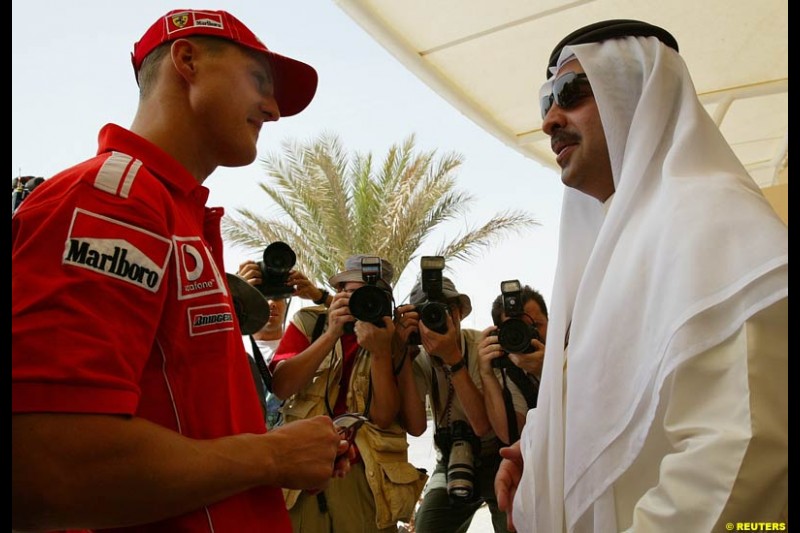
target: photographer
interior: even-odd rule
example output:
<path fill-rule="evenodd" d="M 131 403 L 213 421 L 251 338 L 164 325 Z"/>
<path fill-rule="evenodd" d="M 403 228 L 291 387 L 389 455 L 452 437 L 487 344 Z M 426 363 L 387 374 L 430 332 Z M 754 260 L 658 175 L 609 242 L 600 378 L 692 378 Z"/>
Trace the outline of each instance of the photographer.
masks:
<path fill-rule="evenodd" d="M 506 514 L 498 510 L 493 483 L 500 459 L 498 452 L 500 444 L 492 430 L 484 405 L 478 364 L 478 345 L 481 333 L 476 330 L 461 328 L 461 322 L 472 310 L 470 298 L 458 292 L 451 279 L 442 276 L 435 296 L 423 290 L 424 270 L 423 275 L 411 291 L 410 304 L 398 307 L 400 337 L 408 336 L 408 330 L 418 330 L 422 348 L 413 360 L 413 381 L 401 378 L 403 419 L 409 433 L 418 437 L 427 429 L 426 396 L 430 400 L 435 426 L 434 444 L 437 452 L 437 463 L 415 517 L 416 530 L 421 533 L 465 531 L 474 515 L 484 502 L 488 503 L 495 532 L 506 532 Z M 444 303 L 447 311 L 444 315 L 446 328 L 430 327 L 421 316 L 420 307 L 430 300 Z M 417 352 L 417 346 L 409 346 L 409 352 Z"/>
<path fill-rule="evenodd" d="M 273 392 L 284 400 L 283 415 L 286 423 L 319 415 L 327 415 L 332 418 L 347 412 L 364 415 L 369 419 L 355 434 L 356 457 L 346 478 L 332 480 L 325 492 L 284 491 L 294 530 L 321 532 L 340 531 L 397 532 L 397 522 L 410 519 L 427 477 L 407 461 L 407 434 L 397 421 L 400 401 L 393 358 L 395 327 L 391 317 L 393 306 L 392 291 L 393 267 L 388 261 L 371 256 L 355 255 L 346 260 L 344 270 L 330 278 L 329 284 L 337 290 L 328 309 L 322 306 L 308 307 L 295 313 L 285 332 L 270 366 L 273 374 Z M 379 310 L 378 316 L 365 317 L 363 311 Z"/>
<path fill-rule="evenodd" d="M 543 362 L 548 322 L 547 307 L 541 294 L 526 285 L 519 292 L 518 300 L 525 321 L 535 328 L 530 336 L 528 352 L 516 353 L 503 346 L 498 336 L 498 328 L 510 318 L 506 310 L 508 302 L 506 295 L 501 293 L 493 303 L 491 312 L 494 326 L 483 331 L 478 350 L 480 362 L 480 371 L 487 414 L 494 430 L 500 440 L 507 444 L 517 441 L 524 425 L 527 411 L 535 406 Z"/>
<path fill-rule="evenodd" d="M 16 212 L 23 200 L 31 194 L 35 188 L 45 181 L 45 177 L 24 176 L 20 176 L 12 180 L 12 215 Z"/>
<path fill-rule="evenodd" d="M 290 298 L 294 296 L 309 300 L 319 305 L 329 305 L 332 298 L 326 290 L 320 289 L 300 271 L 292 269 L 287 274 L 286 281 L 287 291 L 292 290 L 287 296 L 277 295 L 265 296 L 269 309 L 269 319 L 259 331 L 243 337 L 245 349 L 248 353 L 255 383 L 259 392 L 268 429 L 280 424 L 281 418 L 280 409 L 282 402 L 267 386 L 258 367 L 257 357 L 261 357 L 265 365 L 269 365 L 283 335 Z M 262 268 L 257 261 L 247 260 L 239 265 L 238 275 L 256 288 L 262 285 L 264 276 Z"/>

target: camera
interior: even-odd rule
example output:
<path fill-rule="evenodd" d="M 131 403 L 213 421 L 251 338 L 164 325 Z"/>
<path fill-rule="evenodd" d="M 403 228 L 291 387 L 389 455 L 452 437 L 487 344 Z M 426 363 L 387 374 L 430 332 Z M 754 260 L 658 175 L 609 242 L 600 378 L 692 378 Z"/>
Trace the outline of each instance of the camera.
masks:
<path fill-rule="evenodd" d="M 497 328 L 498 341 L 505 352 L 522 354 L 535 352 L 535 348 L 531 344 L 531 340 L 535 339 L 540 340 L 539 332 L 532 320 L 525 314 L 521 293 L 521 283 L 517 280 L 508 280 L 501 282 L 501 289 L 505 319 Z M 501 368 L 513 364 L 508 358 L 507 354 L 492 360 L 492 367 Z"/>
<path fill-rule="evenodd" d="M 357 289 L 350 295 L 349 306 L 351 314 L 359 320 L 372 323 L 380 327 L 385 327 L 383 320 L 384 316 L 392 317 L 393 303 L 391 292 L 377 286 L 377 282 L 382 278 L 382 272 L 381 261 L 379 257 L 364 257 L 361 261 L 362 278 L 365 284 Z M 351 324 L 348 329 L 352 328 Z"/>
<path fill-rule="evenodd" d="M 290 296 L 293 292 L 293 287 L 286 285 L 290 272 L 294 266 L 296 261 L 296 254 L 288 244 L 280 241 L 275 241 L 265 248 L 262 261 L 257 263 L 262 273 L 262 283 L 256 287 L 266 298 L 284 298 Z"/>
<path fill-rule="evenodd" d="M 449 308 L 443 295 L 443 282 L 442 273 L 445 265 L 443 256 L 423 256 L 420 261 L 421 269 L 421 286 L 427 300 L 416 306 L 415 310 L 419 313 L 421 322 L 430 329 L 442 334 L 447 332 L 447 317 L 449 313 Z M 414 332 L 409 337 L 409 344 L 421 344 L 419 332 Z"/>
<path fill-rule="evenodd" d="M 466 421 L 458 420 L 453 422 L 449 427 L 437 429 L 434 438 L 438 447 L 447 458 L 448 465 L 446 474 L 448 495 L 455 501 L 466 502 L 472 501 L 477 496 L 475 466 L 475 457 L 480 448 L 480 442 Z"/>

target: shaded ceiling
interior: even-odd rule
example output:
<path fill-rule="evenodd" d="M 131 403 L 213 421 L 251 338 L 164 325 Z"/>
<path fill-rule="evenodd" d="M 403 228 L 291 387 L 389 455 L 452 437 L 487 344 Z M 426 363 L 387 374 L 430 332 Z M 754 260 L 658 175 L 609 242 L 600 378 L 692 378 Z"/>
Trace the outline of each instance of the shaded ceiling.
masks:
<path fill-rule="evenodd" d="M 542 132 L 537 96 L 551 49 L 563 37 L 578 27 L 603 19 L 622 18 L 640 19 L 663 27 L 675 35 L 702 102 L 746 168 L 761 187 L 788 183 L 788 5 L 786 0 L 733 1 L 729 0 L 580 0 L 571 2 L 552 0 L 334 0 L 354 20 L 410 70 L 463 113 L 506 144 L 548 167 L 558 169 L 547 138 Z"/>

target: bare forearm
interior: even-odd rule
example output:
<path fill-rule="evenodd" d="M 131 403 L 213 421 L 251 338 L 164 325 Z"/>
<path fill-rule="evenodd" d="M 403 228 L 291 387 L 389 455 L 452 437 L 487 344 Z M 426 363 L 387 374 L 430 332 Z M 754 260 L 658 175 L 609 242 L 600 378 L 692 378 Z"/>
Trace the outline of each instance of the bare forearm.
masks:
<path fill-rule="evenodd" d="M 400 399 L 397 384 L 394 377 L 391 358 L 388 354 L 384 357 L 377 357 L 373 354 L 370 368 L 373 392 L 373 396 L 369 416 L 373 423 L 384 429 L 389 427 L 396 419 L 400 408 Z"/>
<path fill-rule="evenodd" d="M 478 436 L 482 436 L 489 432 L 491 428 L 484 403 L 483 395 L 476 386 L 468 372 L 465 369 L 453 374 L 452 381 L 455 391 L 462 405 L 473 430 Z"/>
<path fill-rule="evenodd" d="M 413 365 L 410 358 L 401 369 L 398 378 L 398 385 L 400 393 L 400 399 L 401 403 L 400 407 L 401 417 L 407 432 L 414 436 L 419 436 L 423 434 L 427 428 L 427 415 L 424 401 L 421 400 L 414 378 L 412 369 Z"/>
<path fill-rule="evenodd" d="M 185 513 L 250 488 L 266 480 L 267 459 L 256 455 L 255 434 L 205 441 L 192 440 L 141 419 L 108 416 L 62 415 L 17 415 L 12 417 L 13 519 L 23 525 L 50 529 L 115 527 L 151 522 Z"/>
<path fill-rule="evenodd" d="M 322 361 L 333 349 L 339 337 L 325 332 L 318 339 L 305 350 L 291 358 L 280 362 L 276 367 L 273 377 L 273 393 L 282 401 L 301 390 L 310 383 Z"/>
<path fill-rule="evenodd" d="M 209 440 L 194 440 L 142 419 L 108 415 L 20 414 L 12 416 L 12 528 L 22 530 L 89 529 L 128 526 L 152 522 L 189 512 L 260 485 L 291 488 L 318 488 L 331 477 L 340 439 L 329 417 L 321 416 L 291 423 L 264 434 L 244 434 Z"/>
<path fill-rule="evenodd" d="M 509 443 L 509 434 L 506 407 L 504 402 L 502 389 L 496 377 L 493 373 L 481 373 L 481 377 L 483 385 L 483 391 L 486 413 L 492 428 L 499 439 L 505 443 Z"/>

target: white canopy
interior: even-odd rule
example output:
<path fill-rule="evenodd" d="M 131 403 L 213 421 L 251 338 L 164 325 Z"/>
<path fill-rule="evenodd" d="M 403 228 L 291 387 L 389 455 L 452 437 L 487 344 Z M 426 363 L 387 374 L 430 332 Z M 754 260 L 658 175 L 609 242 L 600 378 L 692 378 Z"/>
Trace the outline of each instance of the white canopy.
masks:
<path fill-rule="evenodd" d="M 557 168 L 546 136 L 542 133 L 537 91 L 544 80 L 547 61 L 553 46 L 571 31 L 598 20 L 622 18 L 643 20 L 664 28 L 676 37 L 701 99 L 743 164 L 762 188 L 788 183 L 788 6 L 786 0 L 733 1 L 724 0 L 335 0 L 340 7 L 409 69 L 469 118 L 510 146 L 550 168 Z"/>

